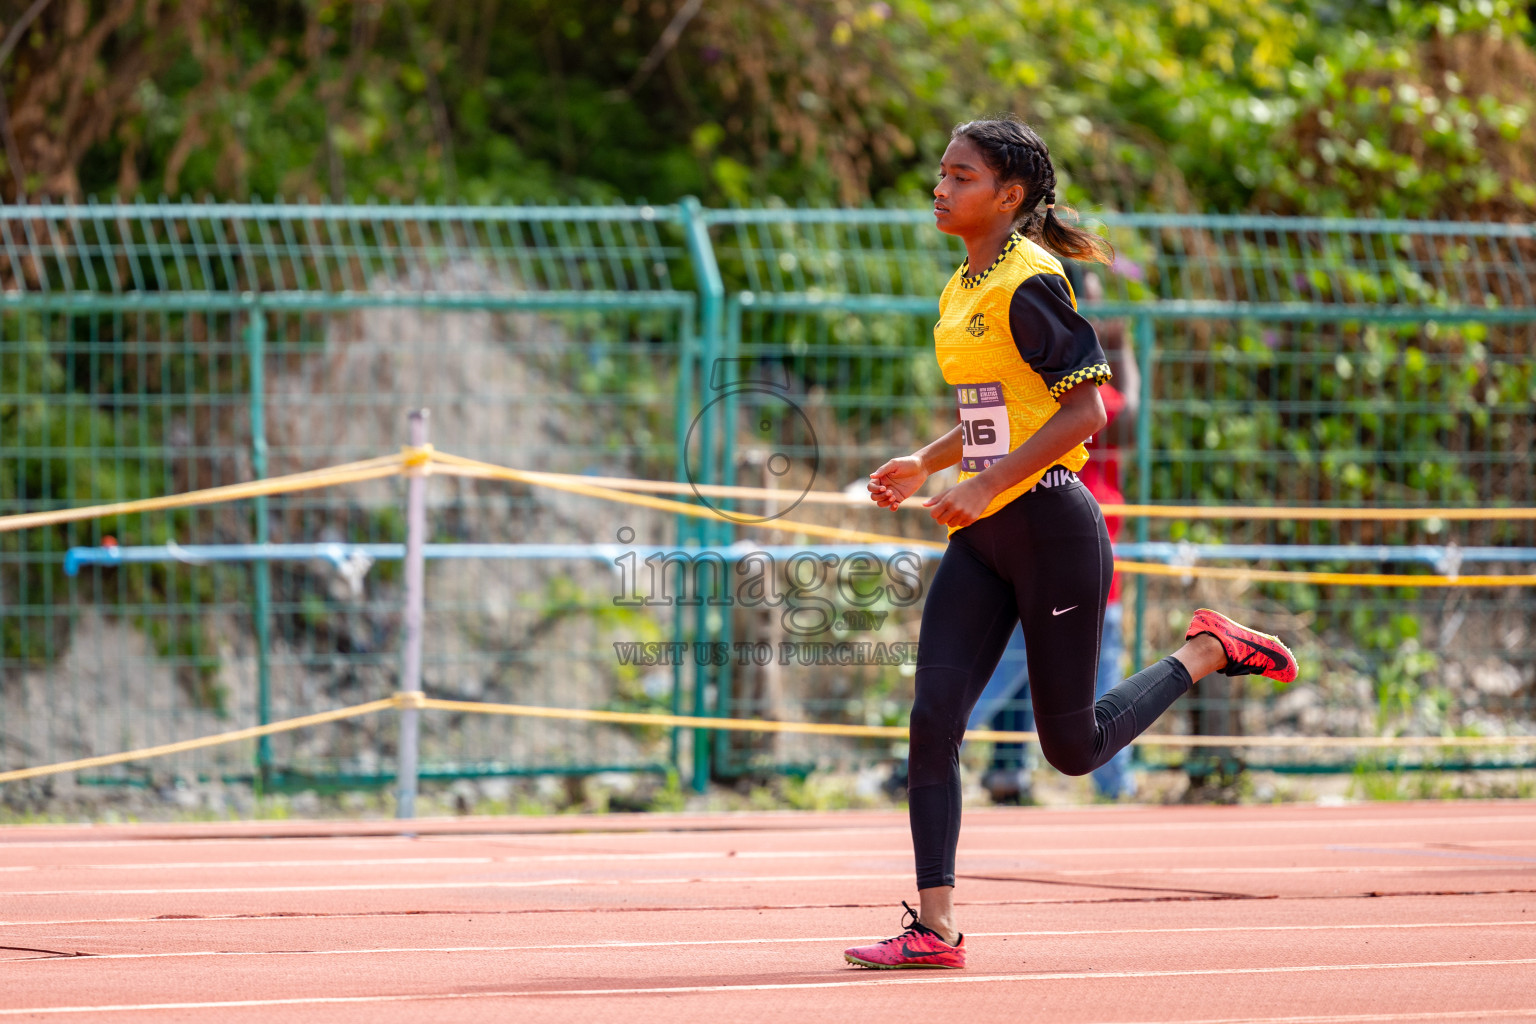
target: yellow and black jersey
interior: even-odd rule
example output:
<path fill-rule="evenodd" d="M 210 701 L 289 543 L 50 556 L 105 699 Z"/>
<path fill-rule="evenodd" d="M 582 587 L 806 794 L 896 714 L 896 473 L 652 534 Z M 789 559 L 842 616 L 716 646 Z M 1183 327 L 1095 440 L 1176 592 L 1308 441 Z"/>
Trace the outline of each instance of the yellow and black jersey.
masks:
<path fill-rule="evenodd" d="M 991 266 L 973 277 L 963 262 L 944 289 L 940 301 L 940 316 L 934 330 L 937 359 L 946 382 L 956 389 L 963 436 L 960 481 L 975 475 L 1023 444 L 1059 409 L 1058 397 L 1077 384 L 1109 381 L 1111 371 L 1092 326 L 1077 312 L 1075 296 L 1059 260 L 1036 243 L 1015 233 Z M 990 515 L 1040 481 L 1043 470 L 997 495 L 982 515 Z M 1076 471 L 1088 462 L 1087 450 L 1080 444 L 1055 463 Z"/>

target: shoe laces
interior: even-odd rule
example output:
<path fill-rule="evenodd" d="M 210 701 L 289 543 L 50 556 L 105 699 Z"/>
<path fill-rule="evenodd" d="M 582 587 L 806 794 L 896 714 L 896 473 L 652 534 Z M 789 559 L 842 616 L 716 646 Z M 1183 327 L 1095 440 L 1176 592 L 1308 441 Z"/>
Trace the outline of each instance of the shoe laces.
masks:
<path fill-rule="evenodd" d="M 923 934 L 937 934 L 930 929 L 920 923 L 918 912 L 903 899 L 902 904 L 904 910 L 900 933 L 884 941 L 882 945 L 893 943 L 903 940 L 909 935 L 914 933 Z"/>

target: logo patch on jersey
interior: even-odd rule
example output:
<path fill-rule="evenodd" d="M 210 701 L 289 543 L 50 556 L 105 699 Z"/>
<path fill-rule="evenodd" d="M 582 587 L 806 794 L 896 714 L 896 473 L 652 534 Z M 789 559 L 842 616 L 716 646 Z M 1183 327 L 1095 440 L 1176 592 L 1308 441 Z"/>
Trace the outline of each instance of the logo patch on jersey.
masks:
<path fill-rule="evenodd" d="M 977 313 L 970 318 L 966 329 L 972 336 L 979 337 L 987 331 L 988 326 L 982 313 Z"/>

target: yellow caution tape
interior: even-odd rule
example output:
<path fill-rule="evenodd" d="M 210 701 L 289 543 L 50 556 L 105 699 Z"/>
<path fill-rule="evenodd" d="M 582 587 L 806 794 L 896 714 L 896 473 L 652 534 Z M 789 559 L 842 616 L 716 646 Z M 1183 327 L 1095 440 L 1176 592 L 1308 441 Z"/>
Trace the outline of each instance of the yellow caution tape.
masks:
<path fill-rule="evenodd" d="M 895 544 L 943 550 L 947 545 L 936 541 L 900 537 L 859 530 L 853 530 L 779 518 L 770 520 L 741 522 L 710 507 L 639 494 L 632 494 L 586 482 L 586 478 L 572 475 L 520 470 L 438 452 L 435 460 L 445 474 L 524 483 L 656 510 L 691 516 L 856 543 Z"/>
<path fill-rule="evenodd" d="M 63 509 L 0 516 L 0 533 L 76 521 L 225 502 L 339 485 L 399 475 L 402 467 L 402 456 L 397 454 L 310 471 L 242 483 L 203 489 L 169 496 Z"/>
<path fill-rule="evenodd" d="M 404 469 L 408 471 L 415 471 L 421 475 L 430 475 L 431 467 L 436 459 L 436 453 L 434 448 L 430 443 L 419 446 L 402 446 L 400 455 Z"/>
<path fill-rule="evenodd" d="M 1105 504 L 1101 507 L 1104 514 L 1113 516 L 1183 519 L 1247 519 L 1313 521 L 1404 521 L 1437 519 L 1447 521 L 1536 520 L 1536 507 L 1431 508 L 1238 506 Z"/>
<path fill-rule="evenodd" d="M 1310 521 L 1403 521 L 1437 519 L 1449 521 L 1536 520 L 1536 507 L 1416 508 L 1269 506 L 1100 504 L 1104 514 L 1114 516 L 1183 519 L 1222 519 L 1233 518 Z M 613 490 L 665 494 L 696 495 L 702 497 L 853 506 L 876 508 L 866 494 L 852 494 L 842 491 L 780 489 L 580 475 L 538 471 L 534 474 L 548 487 L 559 481 L 582 482 Z M 920 502 L 910 498 L 902 509 L 922 509 Z M 440 453 L 439 461 L 471 462 Z"/>
<path fill-rule="evenodd" d="M 1238 580 L 1361 586 L 1422 587 L 1505 587 L 1536 586 L 1536 575 L 1526 574 L 1445 576 L 1439 575 L 1352 573 L 1317 571 L 1301 571 L 1205 566 L 1183 566 L 1115 560 L 1115 570 L 1131 575 Z"/>
<path fill-rule="evenodd" d="M 791 493 L 759 488 L 739 488 L 591 477 L 516 469 L 445 453 L 426 446 L 403 448 L 399 454 L 240 484 L 205 489 L 165 497 L 0 517 L 0 532 L 95 518 L 237 500 L 351 483 L 397 475 L 430 474 L 435 468 L 448 475 L 518 482 L 666 512 L 844 542 L 904 546 L 943 551 L 945 542 L 829 526 L 784 518 L 744 520 L 709 507 L 630 491 L 693 492 L 708 496 L 772 497 L 782 501 Z M 1116 571 L 1131 575 L 1387 587 L 1536 587 L 1536 575 L 1434 575 L 1318 572 L 1206 566 L 1182 566 L 1115 560 Z M 1220 518 L 1317 519 L 1513 519 L 1536 518 L 1536 509 L 1335 509 L 1266 507 L 1105 505 L 1106 514 Z M 864 501 L 837 492 L 811 492 L 829 501 Z"/>
<path fill-rule="evenodd" d="M 309 726 L 366 715 L 398 706 L 398 696 L 350 707 L 298 717 L 264 725 L 221 733 L 199 738 L 114 754 L 75 760 L 44 766 L 0 772 L 0 783 L 160 757 L 272 735 Z"/>
<path fill-rule="evenodd" d="M 616 724 L 732 731 L 822 735 L 855 738 L 908 739 L 907 727 L 723 718 L 585 709 L 574 709 L 423 698 L 417 706 L 444 711 Z M 1496 737 L 1334 737 L 1141 734 L 1131 742 L 1135 745 L 1185 747 L 1500 747 L 1536 745 L 1536 736 Z M 1025 731 L 967 730 L 964 739 L 986 742 L 1037 742 L 1038 733 Z"/>
<path fill-rule="evenodd" d="M 741 719 L 505 704 L 435 699 L 415 690 L 377 701 L 199 738 L 114 754 L 0 773 L 1 783 L 166 756 L 226 744 L 398 708 L 429 709 L 461 713 L 641 726 L 903 740 L 908 739 L 907 727 Z M 1141 734 L 1132 744 L 1158 747 L 1407 749 L 1411 748 L 1480 749 L 1536 746 L 1536 736 L 1478 737 L 1336 737 Z M 965 739 L 986 742 L 1030 742 L 1038 740 L 1037 733 L 1025 731 L 968 730 Z"/>
<path fill-rule="evenodd" d="M 860 738 L 906 739 L 909 731 L 904 727 L 740 719 L 583 709 L 571 709 L 521 705 L 446 700 L 426 698 L 422 706 L 431 709 L 464 713 L 658 727 L 679 727 L 718 730 L 806 734 Z M 1019 733 L 1020 741 L 1035 739 L 1034 733 Z"/>
<path fill-rule="evenodd" d="M 1338 573 L 1196 566 L 1171 566 L 1155 563 L 1115 560 L 1116 571 L 1134 575 L 1389 587 L 1508 587 L 1536 585 L 1536 575 L 1461 575 Z M 589 482 L 590 478 L 573 475 L 519 470 L 437 452 L 436 461 L 448 474 L 525 483 L 617 502 L 708 519 L 737 522 L 710 507 L 621 491 Z M 917 547 L 943 551 L 948 545 L 937 541 L 834 527 L 780 518 L 766 521 L 749 521 L 738 524 L 848 542 Z"/>

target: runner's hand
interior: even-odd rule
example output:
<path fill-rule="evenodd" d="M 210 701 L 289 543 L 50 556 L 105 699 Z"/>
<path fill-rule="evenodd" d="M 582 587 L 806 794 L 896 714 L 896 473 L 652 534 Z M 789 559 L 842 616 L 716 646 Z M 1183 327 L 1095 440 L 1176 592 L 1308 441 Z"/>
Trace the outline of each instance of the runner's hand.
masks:
<path fill-rule="evenodd" d="M 922 505 L 931 509 L 930 514 L 938 524 L 960 528 L 970 525 L 982 516 L 990 502 L 996 495 L 992 488 L 978 477 L 972 477 L 925 501 Z"/>
<path fill-rule="evenodd" d="M 916 455 L 891 459 L 870 475 L 869 490 L 873 501 L 883 508 L 894 510 L 921 487 L 929 475 Z"/>

